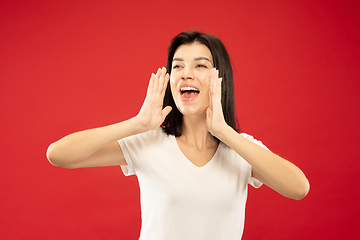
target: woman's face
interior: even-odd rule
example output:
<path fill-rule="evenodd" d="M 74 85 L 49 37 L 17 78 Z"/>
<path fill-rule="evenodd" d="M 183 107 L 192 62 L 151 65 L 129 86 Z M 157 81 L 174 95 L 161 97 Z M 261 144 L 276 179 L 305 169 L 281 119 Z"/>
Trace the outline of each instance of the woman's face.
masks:
<path fill-rule="evenodd" d="M 170 85 L 173 98 L 178 109 L 184 115 L 188 115 L 203 114 L 209 105 L 209 83 L 211 75 L 211 70 L 213 67 L 213 59 L 210 50 L 204 45 L 197 42 L 189 44 L 184 44 L 178 47 L 173 57 L 172 68 L 170 78 Z"/>

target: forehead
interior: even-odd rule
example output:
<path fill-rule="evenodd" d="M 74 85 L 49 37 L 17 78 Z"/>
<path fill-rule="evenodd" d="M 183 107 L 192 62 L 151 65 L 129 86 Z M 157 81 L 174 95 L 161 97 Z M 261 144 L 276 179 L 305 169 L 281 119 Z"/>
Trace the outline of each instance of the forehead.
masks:
<path fill-rule="evenodd" d="M 173 58 L 180 58 L 184 60 L 185 61 L 190 61 L 196 59 L 194 58 L 204 57 L 208 58 L 211 62 L 213 62 L 212 55 L 210 51 L 206 45 L 196 42 L 193 43 L 180 45 L 175 52 Z"/>

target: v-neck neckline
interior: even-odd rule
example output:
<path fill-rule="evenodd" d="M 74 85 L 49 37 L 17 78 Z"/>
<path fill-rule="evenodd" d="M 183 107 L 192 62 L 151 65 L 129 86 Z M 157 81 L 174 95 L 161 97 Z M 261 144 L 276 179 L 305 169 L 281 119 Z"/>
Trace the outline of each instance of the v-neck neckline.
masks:
<path fill-rule="evenodd" d="M 186 163 L 187 164 L 193 168 L 198 170 L 202 170 L 207 168 L 212 165 L 215 160 L 215 158 L 217 155 L 218 154 L 221 142 L 219 142 L 216 150 L 214 154 L 210 160 L 204 165 L 202 166 L 198 166 L 193 163 L 190 159 L 188 159 L 181 149 L 175 136 L 172 136 L 177 149 L 180 153 L 182 156 L 182 158 Z"/>

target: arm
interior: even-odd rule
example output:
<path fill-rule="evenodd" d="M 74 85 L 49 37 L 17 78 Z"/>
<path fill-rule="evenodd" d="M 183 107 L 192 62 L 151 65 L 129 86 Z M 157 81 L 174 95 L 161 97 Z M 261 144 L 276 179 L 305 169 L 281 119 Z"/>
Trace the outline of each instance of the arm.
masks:
<path fill-rule="evenodd" d="M 159 127 L 172 108 L 168 106 L 163 109 L 163 99 L 169 78 L 165 68 L 158 70 L 156 74 L 152 74 L 150 80 L 146 97 L 143 105 L 137 116 L 128 120 L 108 126 L 77 132 L 69 135 L 53 143 L 48 147 L 47 154 L 47 158 L 53 165 L 68 168 L 94 167 L 98 166 L 127 165 L 122 152 L 117 142 L 117 140 L 133 135 L 151 130 Z"/>
<path fill-rule="evenodd" d="M 209 132 L 235 151 L 249 163 L 252 167 L 253 176 L 282 195 L 286 197 L 299 200 L 306 196 L 309 190 L 309 182 L 301 170 L 293 164 L 277 155 L 264 149 L 243 137 L 229 126 L 226 123 L 223 116 L 221 104 L 221 79 L 219 79 L 215 71 L 213 69 L 212 78 L 210 84 L 210 104 L 207 110 L 207 125 Z"/>
<path fill-rule="evenodd" d="M 286 197 L 299 200 L 305 197 L 309 190 L 309 183 L 302 171 L 292 163 L 269 151 L 248 140 L 236 132 L 231 127 L 227 126 L 218 133 L 217 137 L 244 158 L 252 167 L 253 177 L 259 180 L 277 192 Z"/>

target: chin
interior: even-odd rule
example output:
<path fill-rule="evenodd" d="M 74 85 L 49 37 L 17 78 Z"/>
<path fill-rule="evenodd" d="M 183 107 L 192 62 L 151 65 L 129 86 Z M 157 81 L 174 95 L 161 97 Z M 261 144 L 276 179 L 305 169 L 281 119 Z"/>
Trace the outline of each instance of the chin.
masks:
<path fill-rule="evenodd" d="M 188 116 L 205 115 L 206 113 L 206 108 L 202 108 L 191 106 L 178 106 L 178 110 L 184 115 L 182 116 Z"/>

